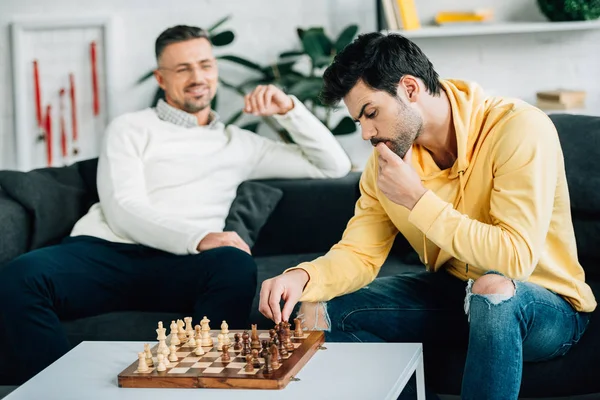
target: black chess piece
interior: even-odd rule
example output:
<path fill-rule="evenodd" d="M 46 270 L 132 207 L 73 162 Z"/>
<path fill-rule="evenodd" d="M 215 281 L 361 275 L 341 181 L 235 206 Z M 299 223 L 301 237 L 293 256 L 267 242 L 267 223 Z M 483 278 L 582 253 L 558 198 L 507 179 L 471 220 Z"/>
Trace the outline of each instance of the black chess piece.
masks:
<path fill-rule="evenodd" d="M 251 350 L 249 342 L 249 335 L 247 331 L 244 331 L 242 335 L 242 345 L 241 356 L 245 356 L 249 354 Z"/>
<path fill-rule="evenodd" d="M 271 364 L 271 355 L 267 349 L 267 352 L 265 356 L 264 357 L 265 362 L 263 372 L 265 374 L 270 374 L 273 370 L 273 368 Z"/>
<path fill-rule="evenodd" d="M 242 350 L 242 345 L 240 342 L 241 338 L 239 333 L 235 333 L 234 336 L 234 343 L 235 341 L 233 348 L 234 351 L 238 351 Z"/>
<path fill-rule="evenodd" d="M 260 356 L 261 358 L 265 358 L 265 356 L 269 351 L 269 344 L 267 340 L 262 340 L 262 349 L 260 353 Z"/>

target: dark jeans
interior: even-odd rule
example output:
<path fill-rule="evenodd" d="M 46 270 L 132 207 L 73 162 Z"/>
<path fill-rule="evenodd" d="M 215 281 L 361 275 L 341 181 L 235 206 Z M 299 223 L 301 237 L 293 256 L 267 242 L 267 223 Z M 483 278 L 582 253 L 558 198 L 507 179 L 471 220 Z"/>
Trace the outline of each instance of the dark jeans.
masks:
<path fill-rule="evenodd" d="M 3 351 L 9 351 L 8 359 L 17 371 L 17 380 L 24 382 L 70 350 L 70 345 L 60 321 L 81 318 L 114 311 L 157 311 L 190 313 L 197 325 L 204 315 L 218 325 L 225 319 L 232 328 L 246 328 L 257 283 L 256 264 L 251 256 L 237 248 L 221 247 L 195 255 L 178 256 L 139 245 L 113 243 L 90 237 L 66 238 L 61 244 L 36 250 L 19 257 L 0 270 L 0 326 L 6 336 Z M 167 330 L 171 321 L 163 321 Z"/>
<path fill-rule="evenodd" d="M 577 313 L 561 296 L 530 282 L 514 281 L 515 293 L 512 297 L 497 295 L 481 295 L 471 294 L 470 285 L 442 271 L 437 273 L 413 273 L 377 279 L 368 286 L 353 293 L 329 301 L 326 306 L 332 329 L 326 335 L 328 341 L 381 342 L 422 342 L 426 352 L 429 344 L 437 348 L 463 346 L 468 348 L 462 390 L 462 399 L 517 399 L 520 387 L 523 362 L 540 362 L 564 355 L 580 338 L 588 325 L 590 313 Z M 401 398 L 416 398 L 413 386 L 408 385 Z M 427 399 L 438 397 L 428 391 Z"/>

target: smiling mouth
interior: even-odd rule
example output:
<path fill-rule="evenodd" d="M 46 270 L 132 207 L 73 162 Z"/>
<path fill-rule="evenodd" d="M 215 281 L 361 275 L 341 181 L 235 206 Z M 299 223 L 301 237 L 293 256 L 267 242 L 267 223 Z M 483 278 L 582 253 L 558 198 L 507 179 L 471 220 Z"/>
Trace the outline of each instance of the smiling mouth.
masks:
<path fill-rule="evenodd" d="M 192 95 L 193 96 L 202 96 L 207 94 L 208 92 L 208 88 L 206 87 L 194 87 L 196 88 L 191 88 L 186 90 L 186 93 L 188 93 Z"/>

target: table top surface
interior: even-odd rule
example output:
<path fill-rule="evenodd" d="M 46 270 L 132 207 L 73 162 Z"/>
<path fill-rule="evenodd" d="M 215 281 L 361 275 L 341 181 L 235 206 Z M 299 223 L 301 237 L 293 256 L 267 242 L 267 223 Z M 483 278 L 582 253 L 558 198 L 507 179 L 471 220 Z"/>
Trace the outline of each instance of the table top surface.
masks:
<path fill-rule="evenodd" d="M 281 400 L 282 396 L 288 399 L 329 399 L 334 398 L 357 399 L 396 399 L 413 373 L 422 355 L 422 345 L 414 343 L 325 343 L 326 349 L 318 351 L 296 376 L 300 381 L 291 382 L 282 390 L 207 389 L 142 389 L 118 388 L 117 375 L 137 359 L 137 353 L 142 346 L 143 342 L 83 342 L 9 395 L 5 400 L 14 400 L 38 398 L 67 400 L 72 399 L 115 399 L 119 400 L 196 399 L 200 394 L 202 399 Z"/>

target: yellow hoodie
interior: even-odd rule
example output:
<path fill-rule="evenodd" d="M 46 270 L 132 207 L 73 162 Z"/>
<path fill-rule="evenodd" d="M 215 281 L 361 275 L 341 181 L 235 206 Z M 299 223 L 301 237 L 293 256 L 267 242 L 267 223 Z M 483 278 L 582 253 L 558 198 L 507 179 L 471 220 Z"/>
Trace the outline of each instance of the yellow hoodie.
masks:
<path fill-rule="evenodd" d="M 440 170 L 428 152 L 419 145 L 413 146 L 412 164 L 428 190 L 411 211 L 390 201 L 377 187 L 378 154 L 375 149 L 360 179 L 361 196 L 341 240 L 326 255 L 291 269 L 302 268 L 311 276 L 300 301 L 324 301 L 357 290 L 373 281 L 389 253 L 396 235 L 399 231 L 417 252 L 428 270 L 434 272 L 444 267 L 452 275 L 463 280 L 476 279 L 487 271 L 496 270 L 514 279 L 532 282 L 560 294 L 577 310 L 588 312 L 595 310 L 596 302 L 590 287 L 585 283 L 584 271 L 578 261 L 562 152 L 556 130 L 550 119 L 541 111 L 519 100 L 485 96 L 477 84 L 453 80 L 441 80 L 442 86 L 449 98 L 457 139 L 458 159 L 450 169 Z"/>

